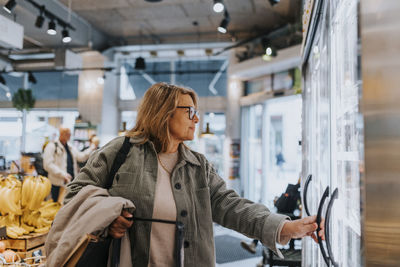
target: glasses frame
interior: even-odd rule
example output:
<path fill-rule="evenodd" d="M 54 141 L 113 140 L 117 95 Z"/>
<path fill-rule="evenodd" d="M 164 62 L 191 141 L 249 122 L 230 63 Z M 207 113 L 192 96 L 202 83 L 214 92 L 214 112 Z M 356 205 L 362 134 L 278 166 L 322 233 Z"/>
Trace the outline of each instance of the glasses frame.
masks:
<path fill-rule="evenodd" d="M 189 119 L 192 120 L 194 119 L 194 115 L 195 116 L 199 117 L 199 111 L 197 110 L 192 106 L 178 106 L 175 108 L 185 108 L 189 109 Z"/>

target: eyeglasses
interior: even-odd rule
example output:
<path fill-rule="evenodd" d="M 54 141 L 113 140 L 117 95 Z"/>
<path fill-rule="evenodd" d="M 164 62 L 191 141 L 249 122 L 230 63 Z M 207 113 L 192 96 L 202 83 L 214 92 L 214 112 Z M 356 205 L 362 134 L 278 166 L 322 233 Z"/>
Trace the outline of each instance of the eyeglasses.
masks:
<path fill-rule="evenodd" d="M 195 116 L 199 117 L 199 113 L 194 107 L 190 106 L 178 106 L 175 108 L 185 108 L 189 109 L 189 119 L 192 120 L 193 120 L 194 116 L 197 115 Z"/>

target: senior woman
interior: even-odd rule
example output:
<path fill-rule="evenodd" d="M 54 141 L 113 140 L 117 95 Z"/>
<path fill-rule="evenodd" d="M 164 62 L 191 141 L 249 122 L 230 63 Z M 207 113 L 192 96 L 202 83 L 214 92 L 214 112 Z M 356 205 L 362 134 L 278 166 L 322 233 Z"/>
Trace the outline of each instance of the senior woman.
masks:
<path fill-rule="evenodd" d="M 316 218 L 313 216 L 293 221 L 282 215 L 272 213 L 264 206 L 240 197 L 235 191 L 227 189 L 224 181 L 216 172 L 212 166 L 202 154 L 193 151 L 185 145 L 184 141 L 193 140 L 196 124 L 199 120 L 197 109 L 197 95 L 193 90 L 164 83 L 157 83 L 150 87 L 143 97 L 138 113 L 136 126 L 126 134 L 133 144 L 124 163 L 120 167 L 109 191 L 110 195 L 123 197 L 132 201 L 137 206 L 133 215 L 125 211 L 109 226 L 109 234 L 115 238 L 121 238 L 127 231 L 133 244 L 131 250 L 133 266 L 174 266 L 175 226 L 163 223 L 127 220 L 132 217 L 150 218 L 183 222 L 185 227 L 184 240 L 184 266 L 203 266 L 207 267 L 215 265 L 213 226 L 213 222 L 237 231 L 249 237 L 258 239 L 277 253 L 276 243 L 285 244 L 291 239 L 310 235 L 315 239 L 313 232 L 317 229 Z M 92 155 L 82 172 L 68 186 L 67 203 L 83 186 L 90 185 L 104 186 L 113 161 L 125 137 L 117 137 Z"/>

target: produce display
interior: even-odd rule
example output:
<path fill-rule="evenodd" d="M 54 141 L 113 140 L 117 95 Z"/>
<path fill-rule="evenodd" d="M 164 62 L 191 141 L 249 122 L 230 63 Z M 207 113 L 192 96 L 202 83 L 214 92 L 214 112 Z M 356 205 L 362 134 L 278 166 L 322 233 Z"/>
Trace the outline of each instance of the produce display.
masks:
<path fill-rule="evenodd" d="M 44 201 L 49 194 L 51 189 L 51 184 L 48 178 L 41 176 L 25 176 L 22 183 L 15 175 L 9 175 L 6 177 L 0 177 L 0 227 L 6 226 L 7 236 L 11 238 L 18 238 L 18 237 L 32 232 L 39 233 L 43 233 L 48 231 L 55 216 L 60 208 L 60 204 L 51 200 Z"/>

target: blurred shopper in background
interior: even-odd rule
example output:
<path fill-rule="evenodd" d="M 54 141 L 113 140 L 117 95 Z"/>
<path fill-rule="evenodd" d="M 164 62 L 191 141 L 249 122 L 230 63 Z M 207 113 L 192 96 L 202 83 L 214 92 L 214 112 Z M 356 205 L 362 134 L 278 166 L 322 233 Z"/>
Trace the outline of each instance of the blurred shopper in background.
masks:
<path fill-rule="evenodd" d="M 203 155 L 188 148 L 183 141 L 193 140 L 196 126 L 199 120 L 197 108 L 198 98 L 194 90 L 164 83 L 157 83 L 150 87 L 144 96 L 139 108 L 135 127 L 126 134 L 130 139 L 131 147 L 126 159 L 114 177 L 112 186 L 109 190 L 110 196 L 118 196 L 131 200 L 137 208 L 133 215 L 126 210 L 108 226 L 108 234 L 115 238 L 121 238 L 127 233 L 131 242 L 132 266 L 175 266 L 176 262 L 182 260 L 174 257 L 176 248 L 175 235 L 176 227 L 172 224 L 135 220 L 135 218 L 148 218 L 183 222 L 185 229 L 183 246 L 184 256 L 184 266 L 215 266 L 213 222 L 259 240 L 277 253 L 276 243 L 285 244 L 291 239 L 314 235 L 313 232 L 317 229 L 316 215 L 297 220 L 291 221 L 287 216 L 271 213 L 265 206 L 240 197 L 235 191 L 226 188 L 226 184 Z M 108 174 L 125 137 L 117 137 L 91 155 L 87 163 L 73 182 L 69 183 L 65 200 L 67 204 L 84 186 L 91 185 L 105 187 Z M 323 237 L 323 228 L 319 234 Z"/>
<path fill-rule="evenodd" d="M 45 147 L 43 155 L 43 164 L 44 168 L 48 173 L 48 177 L 52 184 L 51 194 L 53 201 L 63 202 L 59 197 L 60 193 L 66 184 L 73 180 L 78 171 L 77 161 L 81 162 L 87 160 L 91 152 L 95 150 L 98 144 L 92 144 L 89 149 L 88 149 L 83 152 L 78 151 L 76 148 L 68 144 L 71 136 L 70 128 L 60 127 L 59 132 L 59 139 L 53 142 L 49 142 Z"/>

